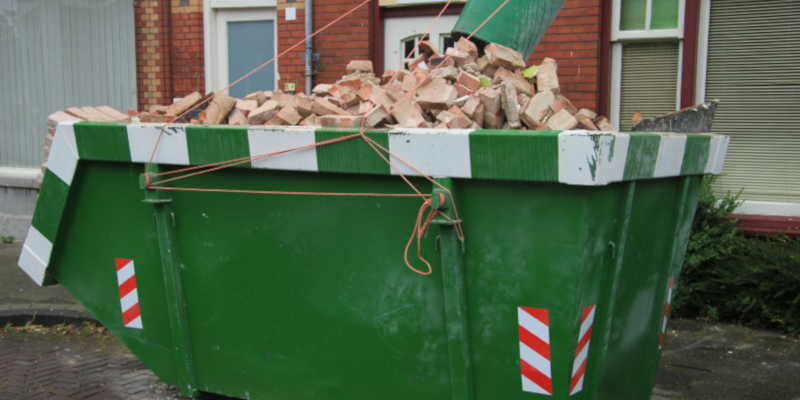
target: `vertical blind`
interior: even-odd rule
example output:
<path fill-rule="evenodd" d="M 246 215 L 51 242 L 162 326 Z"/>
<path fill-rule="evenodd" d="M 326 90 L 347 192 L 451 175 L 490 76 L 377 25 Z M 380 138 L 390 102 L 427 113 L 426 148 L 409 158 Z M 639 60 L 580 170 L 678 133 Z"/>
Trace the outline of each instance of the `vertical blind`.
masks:
<path fill-rule="evenodd" d="M 715 0 L 711 3 L 705 95 L 707 100 L 718 98 L 720 102 L 712 127 L 712 132 L 732 136 L 723 171 L 725 175 L 718 180 L 715 190 L 719 196 L 730 190 L 735 193 L 744 188 L 741 199 L 759 201 L 800 202 L 800 3 L 796 0 L 777 0 L 766 2 L 755 2 L 748 0 Z"/>
<path fill-rule="evenodd" d="M 630 131 L 632 124 L 631 120 L 635 112 L 639 111 L 643 118 L 653 117 L 677 110 L 676 109 L 678 82 L 679 58 L 679 45 L 677 41 L 651 43 L 631 43 L 623 44 L 622 57 L 620 108 L 620 131 Z"/>
<path fill-rule="evenodd" d="M 44 162 L 43 150 L 47 115 L 72 106 L 94 106 L 107 105 L 122 111 L 128 108 L 136 108 L 135 60 L 134 35 L 133 0 L 0 0 L 0 108 L 0 167 L 37 167 Z"/>

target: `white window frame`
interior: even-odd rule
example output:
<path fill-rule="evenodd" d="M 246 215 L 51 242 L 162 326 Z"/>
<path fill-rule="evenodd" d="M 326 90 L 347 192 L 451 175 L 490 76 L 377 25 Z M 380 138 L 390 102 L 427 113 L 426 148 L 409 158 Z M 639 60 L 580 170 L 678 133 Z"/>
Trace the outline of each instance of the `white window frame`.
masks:
<path fill-rule="evenodd" d="M 275 55 L 279 54 L 278 41 L 278 27 L 279 21 L 277 15 L 277 0 L 211 0 L 203 2 L 205 92 L 215 92 L 229 84 L 227 60 L 227 40 L 220 40 L 221 32 L 218 32 L 217 26 L 221 18 L 227 21 L 249 21 L 274 20 L 274 43 Z M 275 60 L 272 64 L 275 70 L 274 75 L 275 79 L 274 86 L 278 90 L 279 73 L 278 64 L 280 60 Z"/>
<path fill-rule="evenodd" d="M 651 19 L 652 0 L 647 0 L 646 9 L 646 21 L 644 30 L 619 30 L 621 19 L 621 0 L 612 0 L 612 22 L 611 41 L 628 40 L 667 39 L 683 39 L 684 33 L 685 0 L 679 0 L 678 19 L 678 25 L 677 29 L 650 29 Z"/>
<path fill-rule="evenodd" d="M 699 104 L 705 102 L 705 94 L 707 74 L 707 67 L 708 45 L 709 36 L 711 0 L 700 0 L 698 21 L 699 25 L 698 34 L 698 43 L 695 87 L 695 104 Z"/>
<path fill-rule="evenodd" d="M 685 11 L 685 0 L 679 0 L 678 29 L 664 29 L 650 30 L 652 0 L 647 0 L 646 17 L 646 30 L 623 31 L 619 29 L 621 17 L 621 0 L 612 0 L 611 61 L 610 93 L 609 104 L 609 119 L 613 127 L 620 128 L 621 83 L 623 43 L 629 43 L 655 41 L 675 40 L 679 41 L 679 53 L 676 98 L 676 110 L 680 109 L 683 55 L 683 46 Z M 707 24 L 706 26 L 706 45 L 707 43 Z M 700 0 L 706 2 L 711 0 Z M 705 57 L 702 62 L 705 63 Z"/>
<path fill-rule="evenodd" d="M 439 36 L 439 50 L 443 53 L 441 54 L 445 54 L 446 50 L 445 45 L 445 39 L 450 39 L 454 41 L 454 49 L 456 41 L 453 39 L 452 34 L 448 33 L 441 33 Z"/>

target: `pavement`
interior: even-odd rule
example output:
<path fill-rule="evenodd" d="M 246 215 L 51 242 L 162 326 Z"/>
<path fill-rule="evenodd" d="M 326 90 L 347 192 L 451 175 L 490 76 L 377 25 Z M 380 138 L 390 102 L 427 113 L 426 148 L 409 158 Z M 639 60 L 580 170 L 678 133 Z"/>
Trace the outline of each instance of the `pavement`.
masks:
<path fill-rule="evenodd" d="M 183 400 L 176 388 L 163 383 L 97 322 L 62 286 L 38 287 L 16 265 L 22 243 L 0 244 L 0 399 L 58 400 L 69 399 L 109 399 Z M 797 337 L 776 332 L 763 331 L 727 324 L 675 319 L 670 322 L 651 400 L 683 399 L 690 400 L 800 400 L 800 344 Z M 19 327 L 32 319 L 27 328 L 2 328 L 8 321 Z M 205 394 L 201 399 L 216 400 L 229 398 Z M 51 326 L 67 322 L 75 326 Z"/>
<path fill-rule="evenodd" d="M 40 287 L 33 282 L 17 265 L 23 242 L 18 241 L 10 244 L 0 244 L 0 320 L 12 322 L 16 324 L 28 320 L 35 315 L 38 322 L 51 325 L 66 322 L 84 321 L 97 322 L 95 318 L 63 287 L 59 285 Z"/>

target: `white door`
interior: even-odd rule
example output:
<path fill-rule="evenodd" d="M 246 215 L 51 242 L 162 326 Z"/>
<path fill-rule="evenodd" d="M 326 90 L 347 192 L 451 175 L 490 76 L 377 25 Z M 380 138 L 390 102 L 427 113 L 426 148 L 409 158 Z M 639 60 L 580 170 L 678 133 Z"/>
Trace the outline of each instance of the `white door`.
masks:
<path fill-rule="evenodd" d="M 210 75 L 211 75 L 211 87 L 206 91 L 216 91 L 228 85 L 274 57 L 277 49 L 277 21 L 275 8 L 247 8 L 245 9 L 215 9 L 215 33 Z M 259 90 L 274 90 L 277 86 L 277 60 L 273 62 L 238 83 L 227 91 L 232 97 L 239 98 Z"/>
<path fill-rule="evenodd" d="M 436 18 L 436 15 L 428 16 L 406 17 L 386 18 L 384 22 L 384 65 L 386 69 L 395 70 L 401 65 L 402 61 Z M 443 15 L 429 31 L 429 38 L 439 49 L 443 54 L 447 47 L 452 47 L 453 43 L 450 34 L 458 19 L 459 15 Z"/>

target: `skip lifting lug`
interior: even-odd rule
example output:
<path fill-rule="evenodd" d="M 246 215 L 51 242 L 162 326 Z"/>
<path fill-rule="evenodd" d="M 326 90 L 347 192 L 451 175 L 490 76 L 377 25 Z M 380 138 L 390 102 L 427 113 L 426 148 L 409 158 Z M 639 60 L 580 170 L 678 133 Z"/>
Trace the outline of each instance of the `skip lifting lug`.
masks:
<path fill-rule="evenodd" d="M 460 219 L 456 219 L 454 208 L 452 205 L 453 197 L 452 195 L 453 187 L 451 178 L 437 178 L 436 181 L 440 183 L 444 188 L 434 185 L 431 197 L 431 209 L 439 212 L 430 222 L 430 224 L 447 225 L 452 226 L 457 223 L 459 224 L 463 221 Z M 462 254 L 465 253 L 465 239 L 459 238 Z M 440 247 L 441 237 L 437 236 L 435 240 L 435 247 L 437 251 Z"/>
<path fill-rule="evenodd" d="M 148 203 L 168 203 L 172 201 L 167 191 L 155 189 L 148 188 L 147 185 L 148 180 L 145 172 L 144 174 L 140 174 L 139 184 L 140 188 L 145 191 L 145 197 L 143 202 Z M 157 167 L 154 163 L 154 171 Z"/>

